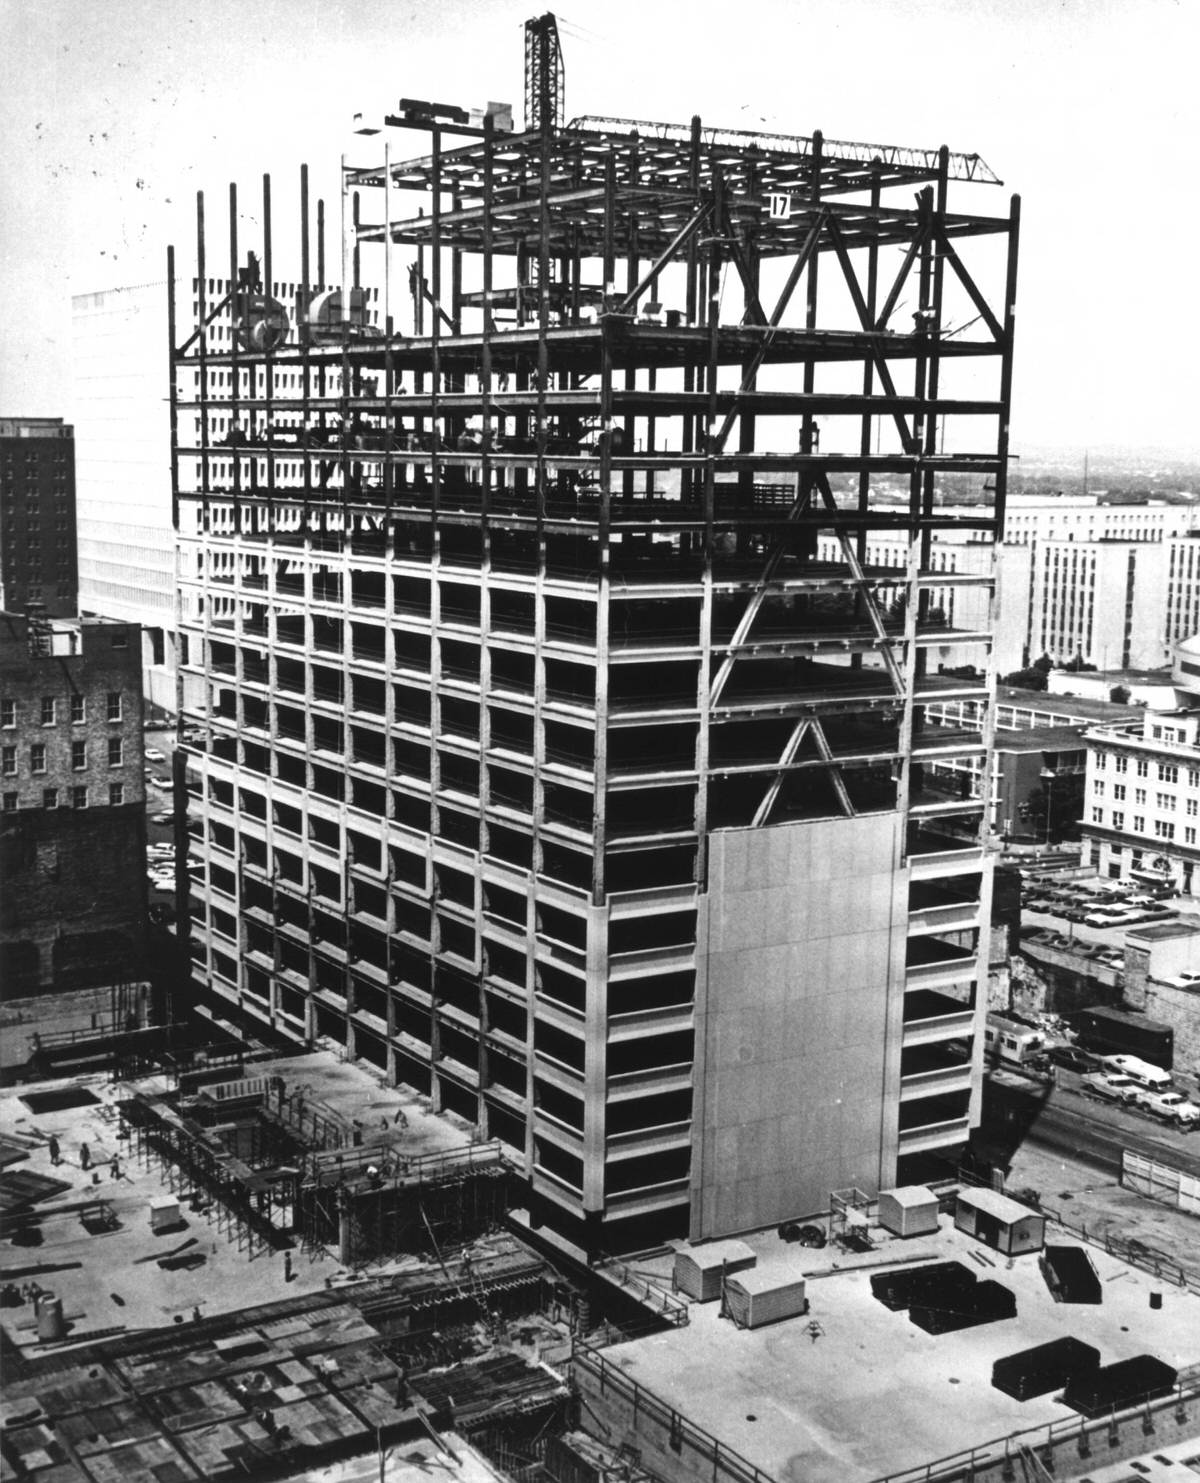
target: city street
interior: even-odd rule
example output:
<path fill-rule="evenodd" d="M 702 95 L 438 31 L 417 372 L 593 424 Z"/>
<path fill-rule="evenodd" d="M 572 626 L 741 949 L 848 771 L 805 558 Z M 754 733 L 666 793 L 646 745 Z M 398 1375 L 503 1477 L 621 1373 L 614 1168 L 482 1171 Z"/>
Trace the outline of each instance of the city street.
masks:
<path fill-rule="evenodd" d="M 1145 1113 L 1084 1094 L 1079 1075 L 1059 1069 L 1054 1083 L 1008 1070 L 991 1073 L 985 1084 L 985 1142 L 989 1133 L 1012 1143 L 1028 1141 L 1065 1153 L 1111 1172 L 1120 1169 L 1122 1148 L 1200 1176 L 1200 1133 L 1181 1131 Z M 1195 1077 L 1176 1075 L 1177 1088 L 1195 1100 L 1200 1097 Z"/>

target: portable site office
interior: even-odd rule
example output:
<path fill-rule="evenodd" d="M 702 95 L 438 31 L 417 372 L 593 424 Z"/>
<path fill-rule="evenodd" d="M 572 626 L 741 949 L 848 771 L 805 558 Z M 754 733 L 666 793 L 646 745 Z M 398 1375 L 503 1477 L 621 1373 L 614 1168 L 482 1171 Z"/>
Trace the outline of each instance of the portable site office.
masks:
<path fill-rule="evenodd" d="M 957 1228 L 1006 1255 L 1017 1255 L 1025 1252 L 1041 1250 L 1044 1244 L 1045 1218 L 1040 1212 L 989 1189 L 959 1190 L 956 1200 L 955 1223 Z"/>

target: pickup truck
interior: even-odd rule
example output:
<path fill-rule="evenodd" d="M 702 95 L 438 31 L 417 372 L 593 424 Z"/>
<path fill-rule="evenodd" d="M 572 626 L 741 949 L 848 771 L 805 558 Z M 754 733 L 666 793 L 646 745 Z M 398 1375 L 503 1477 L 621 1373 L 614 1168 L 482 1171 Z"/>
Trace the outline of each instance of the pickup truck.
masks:
<path fill-rule="evenodd" d="M 1140 1090 L 1134 1100 L 1134 1105 L 1154 1116 L 1166 1121 L 1173 1122 L 1182 1130 L 1189 1130 L 1200 1127 L 1200 1108 L 1188 1100 L 1182 1093 L 1175 1091 L 1157 1092 L 1146 1090 Z"/>
<path fill-rule="evenodd" d="M 1081 1080 L 1081 1091 L 1087 1094 L 1124 1104 L 1132 1103 L 1142 1089 L 1128 1076 L 1103 1072 L 1095 1072 L 1084 1075 Z"/>

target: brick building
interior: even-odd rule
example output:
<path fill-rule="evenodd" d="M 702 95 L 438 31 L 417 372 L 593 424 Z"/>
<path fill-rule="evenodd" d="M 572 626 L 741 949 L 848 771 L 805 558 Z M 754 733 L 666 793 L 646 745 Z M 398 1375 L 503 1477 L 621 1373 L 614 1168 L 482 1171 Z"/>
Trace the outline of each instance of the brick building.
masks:
<path fill-rule="evenodd" d="M 145 803 L 139 632 L 136 626 L 81 620 L 32 622 L 23 615 L 0 613 L 0 989 L 6 1033 L 16 1024 L 53 1028 L 74 1011 L 61 1000 L 82 993 L 89 998 L 85 1024 L 109 1013 L 110 990 L 133 985 L 146 978 Z"/>
<path fill-rule="evenodd" d="M 0 418 L 0 611 L 22 611 L 30 604 L 39 605 L 52 616 L 71 616 L 77 611 L 74 431 L 59 418 L 25 418 Z"/>

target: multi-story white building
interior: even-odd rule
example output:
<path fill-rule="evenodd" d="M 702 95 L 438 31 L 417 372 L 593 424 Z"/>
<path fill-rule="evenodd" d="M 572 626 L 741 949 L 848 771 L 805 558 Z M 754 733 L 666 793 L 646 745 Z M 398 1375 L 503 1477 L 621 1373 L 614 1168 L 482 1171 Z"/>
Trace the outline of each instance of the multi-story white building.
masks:
<path fill-rule="evenodd" d="M 1031 554 L 1028 550 L 1000 547 L 981 539 L 979 531 L 966 527 L 960 532 L 951 528 L 940 531 L 931 544 L 929 558 L 930 570 L 947 573 L 947 585 L 930 589 L 929 608 L 945 626 L 945 641 L 929 647 L 930 656 L 937 668 L 948 670 L 980 662 L 979 633 L 991 632 L 995 670 L 1004 673 L 1020 668 L 1025 661 L 1031 593 Z M 900 596 L 902 578 L 909 559 L 908 541 L 902 530 L 873 531 L 865 546 L 866 567 L 898 573 L 894 596 Z M 837 561 L 841 555 L 837 537 L 821 536 L 817 551 L 822 560 Z M 978 519 L 979 508 L 966 508 L 947 512 L 950 520 L 957 514 Z M 990 582 L 996 581 L 994 598 Z"/>
<path fill-rule="evenodd" d="M 143 689 L 147 700 L 164 709 L 175 710 L 177 673 L 175 536 L 171 493 L 171 437 L 169 405 L 163 394 L 161 369 L 168 345 L 167 285 L 160 282 L 74 296 L 73 309 L 80 610 L 113 620 L 141 624 L 143 639 Z M 214 350 L 228 349 L 232 332 L 229 279 L 208 278 L 205 287 L 212 322 L 207 332 Z M 251 407 L 266 393 L 263 370 L 242 366 L 237 387 L 228 368 L 210 373 L 209 385 Z M 264 416 L 248 412 L 238 417 L 213 416 L 203 430 L 205 440 L 220 447 L 265 430 Z M 299 391 L 298 373 L 276 372 L 271 385 L 275 397 Z M 294 301 L 297 283 L 273 283 L 274 298 Z M 324 394 L 340 395 L 341 370 L 327 372 Z M 192 280 L 190 313 L 197 313 L 199 282 Z M 273 420 L 278 430 L 289 420 L 277 412 Z M 191 432 L 200 438 L 201 427 L 193 422 Z"/>
<path fill-rule="evenodd" d="M 1101 669 L 1153 669 L 1168 664 L 1174 643 L 1200 629 L 1200 529 L 1188 530 L 1196 516 L 1191 507 L 1119 506 L 1085 507 L 1078 528 L 1068 530 L 1070 511 L 1055 510 L 1060 500 L 1025 506 L 1016 535 L 1006 519 L 1006 541 L 993 549 L 971 529 L 942 528 L 931 545 L 931 567 L 957 576 L 982 574 L 996 564 L 997 611 L 989 619 L 986 587 L 950 584 L 931 593 L 929 603 L 945 617 L 946 641 L 930 653 L 947 670 L 973 661 L 958 636 L 992 627 L 994 665 L 1000 675 L 1019 669 L 1043 655 L 1060 664 L 1080 659 Z M 902 531 L 872 532 L 865 557 L 869 567 L 903 571 L 909 557 Z M 835 559 L 836 540 L 823 538 L 819 551 L 824 559 Z M 978 506 L 943 511 L 951 518 L 978 515 Z"/>
<path fill-rule="evenodd" d="M 1166 638 L 1173 644 L 1185 640 L 1200 629 L 1200 527 L 1185 535 L 1171 539 L 1168 543 L 1166 582 Z"/>
<path fill-rule="evenodd" d="M 80 611 L 141 626 L 143 689 L 146 698 L 164 709 L 175 709 L 174 535 L 172 518 L 169 410 L 161 382 L 168 342 L 165 284 L 161 282 L 74 296 L 73 301 L 74 404 L 76 420 L 79 599 Z"/>
<path fill-rule="evenodd" d="M 1079 659 L 1102 668 L 1151 668 L 1167 662 L 1170 654 L 1165 581 L 1171 542 L 1047 540 L 1034 546 L 1033 600 L 1031 604 L 1029 641 L 1031 658 L 1047 655 L 1057 663 Z M 1200 618 L 1199 609 L 1191 615 L 1193 629 Z"/>
<path fill-rule="evenodd" d="M 1095 728 L 1086 733 L 1088 748 L 1083 836 L 1091 859 L 1107 876 L 1171 883 L 1186 895 L 1200 891 L 1200 710 L 1200 635 L 1175 646 L 1176 705 L 1147 710 L 1140 721 L 1126 725 Z"/>
<path fill-rule="evenodd" d="M 1096 494 L 1083 494 L 1054 496 L 1018 494 L 1007 497 L 1003 538 L 1007 545 L 1030 545 L 1046 541 L 1088 542 L 1106 540 L 1157 543 L 1188 532 L 1198 523 L 1195 507 L 1151 501 L 1135 504 L 1102 503 Z"/>

